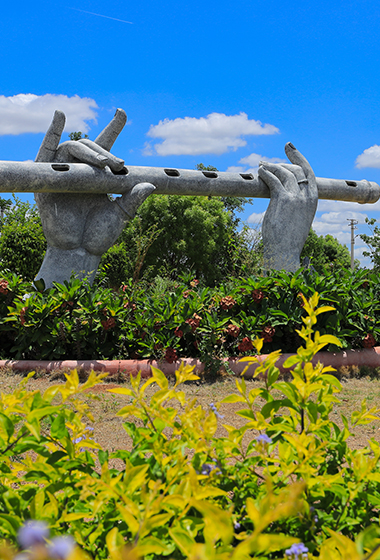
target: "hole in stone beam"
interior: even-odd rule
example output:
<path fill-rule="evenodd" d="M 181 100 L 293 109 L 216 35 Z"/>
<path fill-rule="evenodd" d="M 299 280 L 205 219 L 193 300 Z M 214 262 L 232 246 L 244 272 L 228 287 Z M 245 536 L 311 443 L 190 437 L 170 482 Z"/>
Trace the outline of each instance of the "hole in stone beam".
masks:
<path fill-rule="evenodd" d="M 70 166 L 68 164 L 64 164 L 56 163 L 55 164 L 51 164 L 52 169 L 56 171 L 65 172 L 63 171 L 68 171 L 70 170 Z"/>
<path fill-rule="evenodd" d="M 202 171 L 203 175 L 208 178 L 216 178 L 218 177 L 217 173 L 208 171 Z"/>
<path fill-rule="evenodd" d="M 169 176 L 170 177 L 179 177 L 180 175 L 179 171 L 175 169 L 164 169 L 165 174 Z"/>
<path fill-rule="evenodd" d="M 353 187 L 357 187 L 357 183 L 353 181 L 346 181 L 346 184 L 349 186 Z"/>
<path fill-rule="evenodd" d="M 117 171 L 113 171 L 111 172 L 115 175 L 127 175 L 129 172 L 128 168 L 124 167 L 121 170 Z"/>
<path fill-rule="evenodd" d="M 246 180 L 253 180 L 253 175 L 251 174 L 240 174 L 241 177 Z"/>

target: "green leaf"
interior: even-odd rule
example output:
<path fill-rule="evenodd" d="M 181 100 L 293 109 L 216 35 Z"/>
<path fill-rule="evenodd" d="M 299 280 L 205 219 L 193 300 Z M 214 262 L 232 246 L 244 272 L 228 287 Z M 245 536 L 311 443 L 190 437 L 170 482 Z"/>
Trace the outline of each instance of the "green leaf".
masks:
<path fill-rule="evenodd" d="M 16 536 L 21 524 L 18 519 L 15 515 L 3 514 L 0 513 L 0 523 L 4 524 L 8 529 L 13 536 L 16 537 Z"/>
<path fill-rule="evenodd" d="M 174 528 L 169 530 L 169 534 L 173 540 L 184 556 L 187 556 L 195 542 L 195 540 L 191 537 L 189 533 L 181 528 Z"/>
<path fill-rule="evenodd" d="M 51 435 L 53 438 L 62 439 L 69 436 L 69 433 L 66 427 L 65 421 L 66 423 L 66 421 L 64 412 L 61 412 L 54 420 L 52 423 L 51 428 Z"/>
<path fill-rule="evenodd" d="M 5 431 L 8 436 L 8 439 L 13 435 L 14 431 L 14 426 L 12 422 L 5 414 L 1 413 L 0 414 L 0 424 L 1 428 Z"/>
<path fill-rule="evenodd" d="M 246 400 L 242 395 L 232 394 L 224 398 L 219 402 L 224 403 L 231 403 L 242 402 L 246 402 Z"/>

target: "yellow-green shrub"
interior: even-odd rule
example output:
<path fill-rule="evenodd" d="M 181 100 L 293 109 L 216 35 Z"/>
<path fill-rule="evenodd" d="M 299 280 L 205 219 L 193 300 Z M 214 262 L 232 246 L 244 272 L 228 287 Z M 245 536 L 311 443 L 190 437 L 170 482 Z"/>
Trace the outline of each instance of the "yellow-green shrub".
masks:
<path fill-rule="evenodd" d="M 236 413 L 247 420 L 243 427 L 226 426 L 226 437 L 215 438 L 217 423 L 223 421 L 216 404 L 204 409 L 195 400 L 188 400 L 179 385 L 197 378 L 189 367 L 180 366 L 173 386 L 159 370 L 153 369 L 153 376 L 142 384 L 139 376 L 131 379 L 131 386 L 109 390 L 125 396 L 126 404 L 118 413 L 131 440 L 132 451 L 120 450 L 109 454 L 90 438 L 91 407 L 81 398 L 83 392 L 104 378 L 92 372 L 86 384 L 80 385 L 76 370 L 70 373 L 64 386 L 54 385 L 43 394 L 27 391 L 26 380 L 13 394 L 0 396 L 0 530 L 4 539 L 16 545 L 18 531 L 28 518 L 42 520 L 49 525 L 52 536 L 71 534 L 82 550 L 99 559 L 125 560 L 129 558 L 218 559 L 319 557 L 325 560 L 377 558 L 380 541 L 378 510 L 380 503 L 380 445 L 372 439 L 366 449 L 353 450 L 348 447 L 347 438 L 357 425 L 379 420 L 378 409 L 367 410 L 366 404 L 339 428 L 329 417 L 341 388 L 338 380 L 330 374 L 331 368 L 310 364 L 314 354 L 326 345 L 340 343 L 332 335 L 312 334 L 318 315 L 328 310 L 327 306 L 318 308 L 318 296 L 314 295 L 309 302 L 303 300 L 307 314 L 299 334 L 305 344 L 285 365 L 294 367 L 291 382 L 279 381 L 279 371 L 274 365 L 280 352 L 273 353 L 255 372 L 266 376 L 264 386 L 250 389 L 243 378 L 236 381 L 237 393 L 226 398 L 225 402 L 243 402 L 246 406 Z M 303 542 L 309 553 L 291 554 L 291 546 Z M 124 461 L 124 470 L 112 469 L 109 460 L 116 458 Z M 147 388 L 155 382 L 157 389 L 149 398 Z M 251 437 L 248 446 L 242 444 L 247 433 Z M 259 352 L 263 341 L 255 339 L 256 348 Z"/>

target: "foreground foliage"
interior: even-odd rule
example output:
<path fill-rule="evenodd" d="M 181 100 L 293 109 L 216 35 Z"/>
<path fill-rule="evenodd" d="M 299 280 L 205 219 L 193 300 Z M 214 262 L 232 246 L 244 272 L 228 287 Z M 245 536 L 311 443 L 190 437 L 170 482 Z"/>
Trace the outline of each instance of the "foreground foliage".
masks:
<path fill-rule="evenodd" d="M 158 277 L 151 284 L 130 282 L 117 292 L 107 288 L 90 288 L 86 282 L 75 280 L 42 293 L 20 277 L 4 271 L 0 273 L 0 358 L 7 359 L 153 359 L 173 362 L 182 357 L 198 358 L 217 371 L 224 357 L 249 355 L 253 349 L 253 338 L 260 337 L 264 339 L 263 354 L 280 349 L 284 352 L 294 352 L 300 343 L 299 331 L 305 312 L 302 295 L 308 298 L 315 292 L 319 292 L 321 302 L 335 307 L 317 318 L 317 326 L 321 334 L 334 334 L 344 348 L 374 347 L 380 340 L 380 286 L 376 275 L 369 270 L 322 275 L 303 269 L 294 274 L 274 271 L 271 275 L 235 279 L 214 288 L 205 287 L 190 274 L 182 276 L 181 282 L 172 282 Z M 336 352 L 337 345 L 329 344 L 327 348 Z"/>
<path fill-rule="evenodd" d="M 65 385 L 53 385 L 42 394 L 26 390 L 27 379 L 10 395 L 0 395 L 0 534 L 16 548 L 18 534 L 27 519 L 46 521 L 52 536 L 70 535 L 83 551 L 99 559 L 157 558 L 222 560 L 320 557 L 325 560 L 380 558 L 380 532 L 378 521 L 380 498 L 380 444 L 372 438 L 365 449 L 351 450 L 346 441 L 356 426 L 380 420 L 378 409 L 367 410 L 366 403 L 349 419 L 342 417 L 343 429 L 329 418 L 342 386 L 321 363 L 313 367 L 310 360 L 324 345 L 340 343 L 333 336 L 312 332 L 320 315 L 332 311 L 328 306 L 318 307 L 318 296 L 314 295 L 309 302 L 303 299 L 306 314 L 299 335 L 305 344 L 285 364 L 294 367 L 290 383 L 280 382 L 276 361 L 280 352 L 272 353 L 255 373 L 265 375 L 265 387 L 248 389 L 244 379 L 236 380 L 237 393 L 224 399 L 225 403 L 243 403 L 237 414 L 247 421 L 240 429 L 226 425 L 226 437 L 215 438 L 217 423 L 223 420 L 218 404 L 212 403 L 204 410 L 195 400 L 187 400 L 180 387 L 181 383 L 197 379 L 189 367 L 179 367 L 174 385 L 157 369 L 153 369 L 153 376 L 142 384 L 139 376 L 132 378 L 130 387 L 114 388 L 110 392 L 125 395 L 125 405 L 117 414 L 122 418 L 131 449 L 107 453 L 91 438 L 91 408 L 81 396 L 105 376 L 92 373 L 85 384 L 80 386 L 76 370 L 69 374 Z M 111 462 L 115 457 L 124 463 L 122 470 L 114 469 Z M 83 553 L 76 549 L 67 558 L 82 558 Z M 158 389 L 148 398 L 147 389 L 153 383 Z M 262 339 L 254 341 L 257 352 L 262 348 Z M 257 360 L 247 356 L 246 363 Z"/>

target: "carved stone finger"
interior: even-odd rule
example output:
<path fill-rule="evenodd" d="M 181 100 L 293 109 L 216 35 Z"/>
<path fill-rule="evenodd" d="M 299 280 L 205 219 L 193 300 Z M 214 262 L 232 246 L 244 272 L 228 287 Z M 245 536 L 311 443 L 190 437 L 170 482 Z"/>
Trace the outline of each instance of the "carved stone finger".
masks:
<path fill-rule="evenodd" d="M 300 166 L 303 170 L 307 179 L 311 182 L 316 184 L 314 172 L 311 166 L 306 158 L 296 149 L 292 143 L 288 142 L 285 146 L 285 152 L 290 161 L 294 164 Z"/>
<path fill-rule="evenodd" d="M 295 176 L 292 171 L 283 167 L 280 165 L 267 162 L 263 162 L 262 166 L 264 166 L 266 170 L 272 173 L 279 181 L 281 185 L 281 190 L 292 191 L 297 190 L 297 182 Z M 273 187 L 278 190 L 280 188 L 277 186 Z"/>
<path fill-rule="evenodd" d="M 114 117 L 111 121 L 98 136 L 94 142 L 103 148 L 108 151 L 111 149 L 115 141 L 122 130 L 127 120 L 127 116 L 124 110 L 120 109 L 117 109 Z"/>
<path fill-rule="evenodd" d="M 61 137 L 65 125 L 66 119 L 65 115 L 62 111 L 56 110 L 53 117 L 52 121 L 48 129 L 42 142 L 35 160 L 37 162 L 50 162 L 54 160 L 55 156 Z"/>
<path fill-rule="evenodd" d="M 125 162 L 121 159 L 115 156 L 94 142 L 88 139 L 80 139 L 79 143 L 83 144 L 93 151 L 107 158 L 108 162 L 107 164 L 113 171 L 117 172 L 122 170 Z"/>

